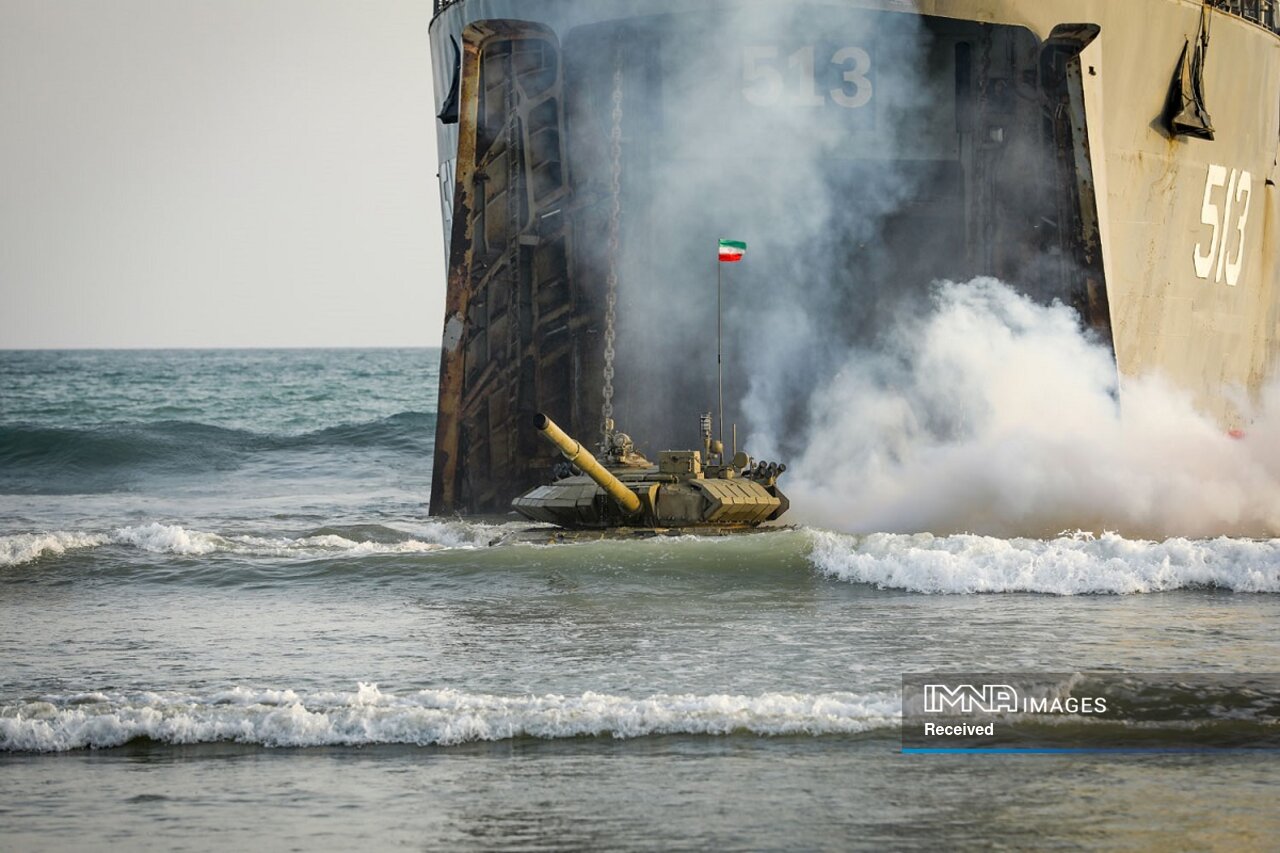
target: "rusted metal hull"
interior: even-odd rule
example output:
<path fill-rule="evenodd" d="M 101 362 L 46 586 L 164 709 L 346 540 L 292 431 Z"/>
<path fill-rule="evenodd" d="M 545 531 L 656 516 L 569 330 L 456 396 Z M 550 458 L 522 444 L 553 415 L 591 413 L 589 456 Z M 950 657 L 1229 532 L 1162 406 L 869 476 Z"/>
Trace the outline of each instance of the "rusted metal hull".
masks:
<path fill-rule="evenodd" d="M 814 68 L 814 56 L 855 57 L 835 70 L 858 74 L 857 51 L 909 17 L 919 21 L 931 106 L 910 135 L 887 144 L 882 107 L 862 104 L 857 83 L 832 88 L 834 128 L 851 142 L 821 173 L 836 193 L 869 182 L 886 163 L 909 176 L 907 199 L 879 225 L 878 246 L 861 246 L 851 223 L 849 254 L 835 260 L 853 270 L 877 269 L 820 312 L 838 320 L 836 335 L 874 335 L 897 282 L 991 274 L 1022 286 L 1035 297 L 1072 304 L 1099 339 L 1113 346 L 1120 377 L 1162 373 L 1229 428 L 1243 427 L 1232 403 L 1236 389 L 1256 392 L 1273 373 L 1280 335 L 1280 38 L 1263 26 L 1215 10 L 1200 81 L 1213 139 L 1172 132 L 1165 115 L 1176 80 L 1202 30 L 1201 3 L 1188 0 L 852 0 L 796 6 L 795 29 L 778 33 L 778 68 Z M 696 65 L 699 39 L 710 37 L 710 5 L 662 0 L 637 6 L 620 0 L 457 0 L 437 14 L 431 33 L 441 121 L 438 128 L 449 274 L 431 512 L 502 512 L 512 497 L 543 480 L 554 458 L 520 425 L 541 408 L 578 436 L 594 437 L 600 406 L 606 189 L 602 184 L 610 69 L 625 68 L 627 175 L 624 210 L 632 274 L 621 283 L 623 309 L 678 330 L 688 310 L 652 284 L 677 278 L 689 263 L 674 247 L 684 236 L 645 187 L 661 184 L 675 159 L 689 160 L 672 131 L 673 68 Z M 702 350 L 677 348 L 633 322 L 619 369 L 622 417 L 630 431 L 666 440 L 670 422 L 705 406 L 708 375 L 678 368 Z M 831 41 L 843 14 L 863 40 Z M 734 157 L 730 138 L 706 162 Z M 805 28 L 810 9 L 821 10 L 825 26 Z M 888 62 L 892 52 L 867 47 L 867 56 Z M 456 124 L 447 103 L 456 86 Z"/>

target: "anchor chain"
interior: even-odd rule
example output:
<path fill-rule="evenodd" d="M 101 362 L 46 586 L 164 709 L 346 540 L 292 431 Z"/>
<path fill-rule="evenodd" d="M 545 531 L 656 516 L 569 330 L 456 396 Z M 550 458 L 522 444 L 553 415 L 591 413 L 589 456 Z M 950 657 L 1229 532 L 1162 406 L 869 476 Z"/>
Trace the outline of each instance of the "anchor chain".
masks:
<path fill-rule="evenodd" d="M 621 46 L 615 50 L 613 81 L 610 141 L 610 189 L 611 199 L 608 228 L 607 251 L 606 307 L 605 314 L 602 422 L 602 450 L 607 450 L 611 443 L 614 430 L 613 415 L 613 386 L 616 331 L 615 333 L 618 276 L 618 257 L 620 249 L 622 116 L 623 87 Z"/>

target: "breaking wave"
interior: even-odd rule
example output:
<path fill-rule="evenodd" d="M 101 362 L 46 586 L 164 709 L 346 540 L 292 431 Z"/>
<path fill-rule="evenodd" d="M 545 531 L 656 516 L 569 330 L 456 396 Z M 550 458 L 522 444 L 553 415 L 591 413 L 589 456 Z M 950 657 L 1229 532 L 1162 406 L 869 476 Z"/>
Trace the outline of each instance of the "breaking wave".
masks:
<path fill-rule="evenodd" d="M 1158 593 L 1184 589 L 1210 588 L 1243 593 L 1280 593 L 1280 539 L 1256 540 L 1230 538 L 1146 540 L 1078 532 L 1049 539 L 1007 539 L 976 535 L 888 534 L 852 535 L 816 529 L 802 529 L 721 540 L 689 536 L 643 542 L 587 541 L 554 546 L 571 548 L 547 565 L 614 565 L 618 559 L 640 568 L 660 553 L 674 565 L 700 565 L 699 572 L 749 572 L 752 558 L 778 567 L 811 565 L 819 574 L 841 581 L 928 594 L 1033 593 L 1062 595 Z M 375 525 L 323 527 L 295 535 L 224 534 L 159 523 L 96 531 L 56 531 L 0 536 L 0 569 L 97 549 L 112 548 L 179 557 L 221 556 L 306 560 L 485 549 L 511 540 L 511 534 L 529 527 L 523 523 L 425 519 L 401 530 Z M 509 557 L 493 565 L 525 566 L 532 557 Z"/>
<path fill-rule="evenodd" d="M 487 545 L 495 535 L 493 526 L 453 522 L 425 523 L 417 534 L 411 535 L 385 528 L 357 531 L 336 529 L 298 537 L 238 535 L 224 535 L 158 523 L 119 528 L 109 532 L 74 532 L 58 531 L 0 536 L 0 567 L 21 565 L 45 557 L 61 556 L 68 552 L 110 546 L 122 546 L 152 553 L 185 556 L 199 556 L 222 553 L 258 557 L 311 558 L 340 555 L 350 556 L 416 553 Z M 376 538 L 350 538 L 360 533 L 373 534 Z"/>
<path fill-rule="evenodd" d="M 173 744 L 232 742 L 277 747 L 395 744 L 443 746 L 520 738 L 637 737 L 680 734 L 705 735 L 806 735 L 851 734 L 898 725 L 900 710 L 896 692 L 860 696 L 848 693 L 816 694 L 767 693 L 754 696 L 676 694 L 634 698 L 588 692 L 578 695 L 502 696 L 447 690 L 424 690 L 405 695 L 384 694 L 375 684 L 359 683 L 355 692 L 296 692 L 292 690 L 256 690 L 240 687 L 198 696 L 173 692 L 106 692 L 51 696 L 0 706 L 0 750 L 44 752 L 113 747 L 141 739 Z"/>
<path fill-rule="evenodd" d="M 1110 532 L 1100 536 L 1080 532 L 1047 540 L 997 538 L 977 535 L 883 534 L 857 536 L 812 530 L 811 562 L 825 575 L 839 580 L 924 593 L 1045 593 L 1061 595 L 1150 593 L 1190 588 L 1214 588 L 1251 593 L 1280 593 L 1280 539 L 1256 540 L 1221 538 L 1209 540 L 1169 539 L 1164 541 L 1130 540 Z"/>
<path fill-rule="evenodd" d="M 44 533 L 20 534 L 0 537 L 0 567 L 19 565 L 46 556 L 60 556 L 71 550 L 92 548 L 111 542 L 107 535 L 71 532 L 55 531 Z"/>

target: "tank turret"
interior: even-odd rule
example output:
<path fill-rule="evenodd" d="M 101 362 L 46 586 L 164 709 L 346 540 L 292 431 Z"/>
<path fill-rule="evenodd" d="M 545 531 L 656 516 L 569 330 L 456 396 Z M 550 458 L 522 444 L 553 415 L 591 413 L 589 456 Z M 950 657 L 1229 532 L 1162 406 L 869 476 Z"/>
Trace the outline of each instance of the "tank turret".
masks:
<path fill-rule="evenodd" d="M 753 461 L 746 453 L 737 452 L 727 461 L 721 442 L 710 440 L 710 415 L 702 416 L 703 450 L 662 450 L 656 465 L 635 451 L 632 441 L 625 433 L 608 431 L 601 448 L 603 463 L 543 414 L 536 415 L 533 426 L 543 438 L 556 447 L 567 462 L 552 483 L 536 487 L 516 498 L 511 505 L 524 517 L 569 528 L 750 528 L 783 515 L 790 503 L 777 487 L 777 479 L 787 468 L 782 464 Z"/>

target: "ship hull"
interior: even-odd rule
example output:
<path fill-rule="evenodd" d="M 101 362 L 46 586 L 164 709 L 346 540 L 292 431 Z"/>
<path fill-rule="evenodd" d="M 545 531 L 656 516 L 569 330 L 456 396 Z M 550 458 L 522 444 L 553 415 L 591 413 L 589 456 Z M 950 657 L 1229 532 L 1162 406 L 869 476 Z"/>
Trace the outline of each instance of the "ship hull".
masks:
<path fill-rule="evenodd" d="M 765 234 L 755 270 L 778 284 L 737 294 L 734 351 L 750 353 L 740 370 L 756 370 L 770 358 L 743 317 L 781 316 L 806 299 L 815 339 L 841 346 L 870 339 L 934 279 L 994 274 L 1037 299 L 1071 304 L 1095 338 L 1113 348 L 1120 379 L 1159 373 L 1230 429 L 1245 427 L 1234 403 L 1270 379 L 1280 338 L 1280 195 L 1280 39 L 1266 27 L 1216 10 L 1208 16 L 1207 50 L 1201 4 L 1177 0 L 936 0 L 798 4 L 785 15 L 775 2 L 764 30 L 749 25 L 760 4 L 610 3 L 462 0 L 443 7 L 432 25 L 443 199 L 449 264 L 432 513 L 497 511 L 544 476 L 553 459 L 520 431 L 521 415 L 544 408 L 583 437 L 597 431 L 603 403 L 617 404 L 631 431 L 665 440 L 671 424 L 709 406 L 709 374 L 687 368 L 708 351 L 709 300 L 691 295 L 712 270 L 697 252 L 732 228 Z M 846 245 L 812 268 L 768 260 L 793 255 L 807 224 Z M 1213 125 L 1202 133 L 1179 132 L 1170 122 L 1175 94 L 1194 90 Z M 797 267 L 829 279 L 848 270 L 849 287 L 828 292 L 785 280 Z M 605 370 L 617 373 L 618 398 L 601 399 Z M 615 331 L 608 318 L 611 291 L 624 320 Z M 829 350 L 813 344 L 815 371 Z M 617 363 L 604 353 L 617 332 Z"/>

